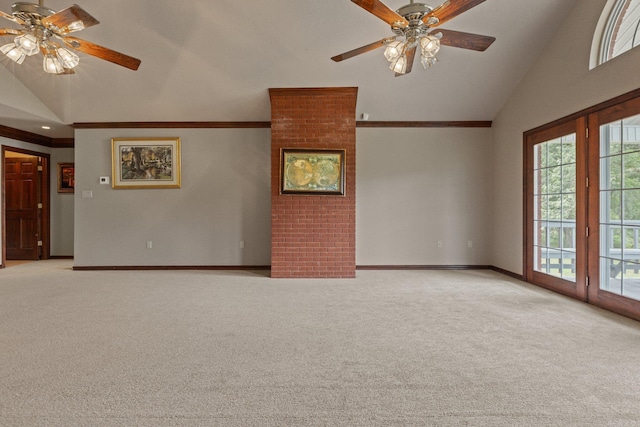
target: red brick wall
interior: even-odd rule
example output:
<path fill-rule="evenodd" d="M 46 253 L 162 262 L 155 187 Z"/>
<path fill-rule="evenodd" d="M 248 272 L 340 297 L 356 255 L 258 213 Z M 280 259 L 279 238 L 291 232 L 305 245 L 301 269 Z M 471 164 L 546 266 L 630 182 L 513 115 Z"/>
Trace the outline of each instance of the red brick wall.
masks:
<path fill-rule="evenodd" d="M 281 278 L 291 277 L 318 278 L 355 278 L 355 207 L 356 195 L 355 180 L 356 150 L 355 137 L 357 88 L 310 88 L 306 89 L 270 89 L 272 146 L 271 150 L 272 231 L 271 276 Z M 284 148 L 345 149 L 345 195 L 302 195 L 280 194 L 280 173 L 281 151 Z"/>

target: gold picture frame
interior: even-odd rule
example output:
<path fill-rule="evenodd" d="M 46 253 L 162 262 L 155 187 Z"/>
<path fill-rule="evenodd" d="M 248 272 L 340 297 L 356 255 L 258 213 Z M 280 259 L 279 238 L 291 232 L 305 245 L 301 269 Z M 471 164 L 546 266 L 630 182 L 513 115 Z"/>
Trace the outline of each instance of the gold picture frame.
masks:
<path fill-rule="evenodd" d="M 74 193 L 75 185 L 75 168 L 74 163 L 57 163 L 57 189 L 58 193 Z"/>
<path fill-rule="evenodd" d="M 307 194 L 330 195 L 344 195 L 345 181 L 345 150 L 291 149 L 281 149 L 281 194 Z"/>
<path fill-rule="evenodd" d="M 181 188 L 181 151 L 180 138 L 174 137 L 161 137 L 159 138 L 112 138 L 112 188 L 117 189 L 168 188 Z"/>

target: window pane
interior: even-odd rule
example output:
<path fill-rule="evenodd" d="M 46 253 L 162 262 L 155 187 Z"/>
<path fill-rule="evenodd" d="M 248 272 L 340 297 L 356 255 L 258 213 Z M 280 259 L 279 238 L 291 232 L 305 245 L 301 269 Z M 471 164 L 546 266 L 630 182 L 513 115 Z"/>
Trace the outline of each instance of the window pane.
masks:
<path fill-rule="evenodd" d="M 562 152 L 562 148 L 561 139 L 556 139 L 551 141 L 544 143 L 547 147 L 547 166 L 552 167 L 550 166 L 555 166 L 563 164 Z"/>
<path fill-rule="evenodd" d="M 617 121 L 606 125 L 601 126 L 601 144 L 600 149 L 601 157 L 603 157 L 620 154 L 621 152 L 621 121 Z"/>
<path fill-rule="evenodd" d="M 576 189 L 576 167 L 575 162 L 574 164 L 564 165 L 562 168 L 562 193 L 575 193 Z"/>
<path fill-rule="evenodd" d="M 548 196 L 545 195 L 541 196 L 537 196 L 534 205 L 534 214 L 535 218 L 542 220 L 548 220 Z"/>
<path fill-rule="evenodd" d="M 543 221 L 534 221 L 534 245 L 539 246 L 547 246 L 547 222 Z"/>
<path fill-rule="evenodd" d="M 576 161 L 576 149 L 575 151 L 576 135 L 572 134 L 561 138 L 562 148 L 562 164 L 575 163 Z"/>
<path fill-rule="evenodd" d="M 623 156 L 624 178 L 624 188 L 635 188 L 640 189 L 640 152 L 639 151 L 628 153 Z"/>
<path fill-rule="evenodd" d="M 575 230 L 576 208 L 576 135 L 573 134 L 538 144 L 534 150 L 535 157 L 534 162 L 539 164 L 538 170 L 534 171 L 534 270 L 570 280 L 575 280 Z"/>
<path fill-rule="evenodd" d="M 640 190 L 624 190 L 623 193 L 624 217 L 624 221 L 640 221 Z"/>
<path fill-rule="evenodd" d="M 620 221 L 622 218 L 622 191 L 611 191 L 609 192 L 601 192 L 601 222 L 608 223 Z"/>
<path fill-rule="evenodd" d="M 562 178 L 562 174 L 563 166 L 555 166 L 557 167 L 552 167 L 547 170 L 547 192 L 550 194 L 558 194 L 562 192 L 563 181 Z"/>
<path fill-rule="evenodd" d="M 562 195 L 549 195 L 548 198 L 548 212 L 547 212 L 549 220 L 560 220 L 562 217 Z"/>
<path fill-rule="evenodd" d="M 576 217 L 576 207 L 575 194 L 564 194 L 561 196 L 562 200 L 562 215 L 561 219 L 564 221 L 575 221 Z"/>
<path fill-rule="evenodd" d="M 575 224 L 570 224 L 564 223 L 562 230 L 562 248 L 569 251 L 574 252 L 576 247 L 575 242 Z"/>
<path fill-rule="evenodd" d="M 534 148 L 534 170 L 540 169 L 547 166 L 547 146 L 544 144 L 537 144 Z"/>
<path fill-rule="evenodd" d="M 640 270 L 640 264 L 632 262 L 624 262 L 624 268 L 622 274 L 621 295 L 626 296 L 624 297 L 640 300 L 640 276 L 638 273 Z"/>
<path fill-rule="evenodd" d="M 599 53 L 597 61 L 598 66 L 633 48 L 640 44 L 640 37 L 638 37 L 639 17 L 638 8 L 640 0 L 617 0 L 604 10 L 602 18 L 606 19 L 605 24 L 597 29 L 602 34 L 595 34 L 594 37 L 600 37 Z"/>
<path fill-rule="evenodd" d="M 601 248 L 600 252 L 601 256 L 612 258 L 621 259 L 622 237 L 622 226 L 603 225 L 601 226 L 600 243 Z"/>
<path fill-rule="evenodd" d="M 567 251 L 562 251 L 562 269 L 561 274 L 563 278 L 570 280 L 575 280 L 575 271 L 576 273 L 575 264 L 575 253 Z"/>
<path fill-rule="evenodd" d="M 629 250 L 637 249 L 640 250 L 640 244 L 639 240 L 640 236 L 640 227 L 624 227 L 624 244 L 625 254 L 629 253 L 630 254 L 633 252 Z M 625 257 L 625 259 L 629 259 L 629 257 Z"/>
<path fill-rule="evenodd" d="M 600 258 L 600 289 L 618 294 L 621 294 L 621 285 L 620 272 L 618 267 L 619 263 L 607 258 Z"/>
<path fill-rule="evenodd" d="M 622 184 L 622 168 L 621 164 L 622 160 L 622 156 L 613 156 L 611 157 L 605 157 L 601 159 L 600 166 L 600 182 L 601 190 L 616 189 L 620 189 Z"/>
<path fill-rule="evenodd" d="M 627 152 L 626 153 L 638 150 L 638 128 L 640 125 L 640 116 L 635 116 L 624 119 L 622 122 L 622 131 L 621 131 L 623 147 L 623 152 Z"/>
<path fill-rule="evenodd" d="M 534 171 L 534 195 L 546 194 L 547 192 L 546 173 L 547 169 L 540 169 Z"/>

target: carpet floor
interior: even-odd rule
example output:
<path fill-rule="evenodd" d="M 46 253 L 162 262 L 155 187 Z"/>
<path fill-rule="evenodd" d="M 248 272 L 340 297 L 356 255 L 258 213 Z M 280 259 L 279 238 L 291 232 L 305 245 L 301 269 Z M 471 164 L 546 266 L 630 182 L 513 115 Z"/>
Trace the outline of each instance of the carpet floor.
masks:
<path fill-rule="evenodd" d="M 356 280 L 270 279 L 267 271 L 71 271 L 72 260 L 51 260 L 0 269 L 0 426 L 514 426 L 640 426 L 640 323 L 490 271 L 358 271 Z"/>

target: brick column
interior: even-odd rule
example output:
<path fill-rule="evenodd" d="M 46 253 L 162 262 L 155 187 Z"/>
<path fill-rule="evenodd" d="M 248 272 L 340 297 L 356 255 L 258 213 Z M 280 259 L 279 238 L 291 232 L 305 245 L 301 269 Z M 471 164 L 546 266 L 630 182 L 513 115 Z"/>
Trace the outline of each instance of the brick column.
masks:
<path fill-rule="evenodd" d="M 272 145 L 271 149 L 272 235 L 271 264 L 271 276 L 281 278 L 291 277 L 320 278 L 355 278 L 355 203 L 356 199 L 355 176 L 356 158 L 355 123 L 357 88 L 304 88 L 300 89 L 270 89 Z M 280 194 L 281 148 L 332 149 L 345 149 L 345 195 L 302 195 Z"/>

